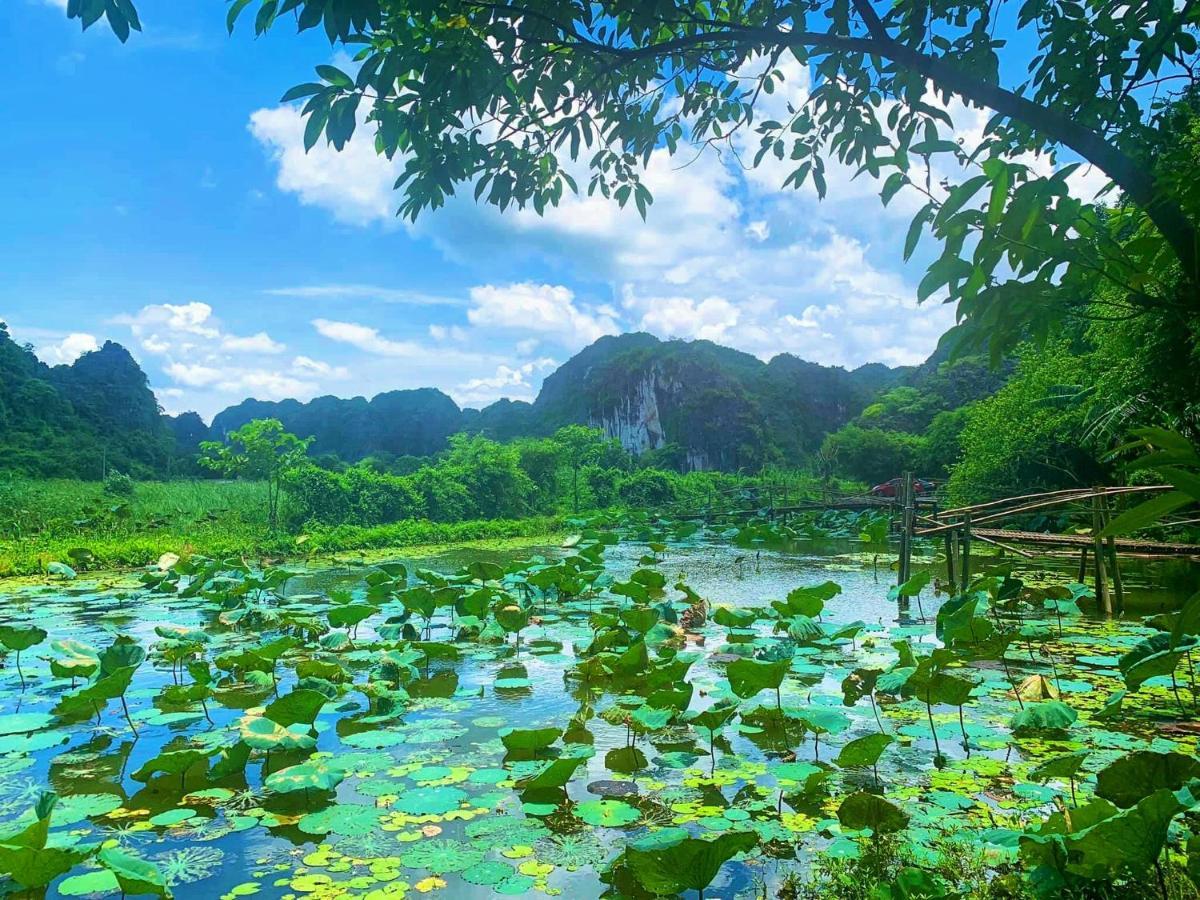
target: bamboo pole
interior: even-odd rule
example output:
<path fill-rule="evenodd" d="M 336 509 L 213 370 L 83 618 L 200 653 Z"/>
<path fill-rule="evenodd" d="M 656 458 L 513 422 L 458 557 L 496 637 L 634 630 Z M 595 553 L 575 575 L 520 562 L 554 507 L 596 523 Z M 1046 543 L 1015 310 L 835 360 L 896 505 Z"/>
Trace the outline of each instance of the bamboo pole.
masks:
<path fill-rule="evenodd" d="M 1093 498 L 1092 510 L 1093 526 L 1093 551 L 1095 567 L 1095 592 L 1099 609 L 1104 616 L 1111 617 L 1113 612 L 1111 598 L 1109 592 L 1105 568 L 1104 551 L 1100 534 L 1103 527 L 1100 505 L 1101 499 L 1098 492 Z"/>
<path fill-rule="evenodd" d="M 1085 545 L 1081 550 L 1081 553 L 1077 581 L 1081 584 L 1085 582 L 1087 570 L 1087 565 L 1088 549 Z"/>
<path fill-rule="evenodd" d="M 1030 559 L 1034 559 L 1035 555 L 1011 545 L 1001 542 L 975 531 L 972 535 L 972 540 L 979 540 L 1004 550 L 1024 557 Z"/>
<path fill-rule="evenodd" d="M 904 472 L 902 484 L 902 527 L 900 557 L 898 569 L 898 584 L 904 584 L 910 577 L 909 571 L 911 564 L 911 545 L 914 528 L 914 512 L 912 499 L 913 493 L 912 472 Z"/>
<path fill-rule="evenodd" d="M 982 525 L 987 523 L 1023 513 L 1067 504 L 1072 502 L 1093 499 L 1098 495 L 1094 492 L 1076 493 L 1069 496 L 1019 506 L 1014 508 L 992 513 L 974 520 L 975 525 Z M 948 523 L 941 526 L 923 531 L 923 535 L 929 535 L 953 528 L 956 523 Z M 964 512 L 964 517 L 970 514 Z M 948 514 L 943 512 L 943 516 Z"/>
<path fill-rule="evenodd" d="M 972 535 L 972 517 L 968 511 L 963 518 L 961 537 L 962 550 L 961 567 L 964 590 L 969 587 L 971 575 L 971 560 L 970 556 Z"/>
<path fill-rule="evenodd" d="M 1080 499 L 1086 499 L 1094 495 L 1096 489 L 1082 488 L 1077 488 L 1027 494 L 1004 498 L 983 503 L 943 510 L 941 516 L 960 515 L 967 512 L 975 512 L 996 506 L 1023 500 L 1033 500 L 1042 498 L 1059 497 L 1066 495 L 1078 495 Z M 1143 485 L 1141 486 L 1117 486 L 1100 489 L 1107 493 L 1116 494 L 1170 490 L 1170 485 Z"/>
<path fill-rule="evenodd" d="M 952 593 L 958 593 L 956 579 L 956 569 L 952 547 L 952 537 L 947 533 L 944 539 L 947 573 L 947 577 Z"/>
<path fill-rule="evenodd" d="M 1111 567 L 1111 578 L 1114 596 L 1113 601 L 1114 613 L 1119 616 L 1124 615 L 1124 595 L 1123 584 L 1120 572 L 1115 540 L 1115 536 L 1109 535 L 1106 538 L 1106 547 L 1109 557 L 1109 563 Z M 1102 499 L 1103 509 L 1103 520 L 1106 528 L 1111 518 L 1111 501 L 1107 496 Z"/>

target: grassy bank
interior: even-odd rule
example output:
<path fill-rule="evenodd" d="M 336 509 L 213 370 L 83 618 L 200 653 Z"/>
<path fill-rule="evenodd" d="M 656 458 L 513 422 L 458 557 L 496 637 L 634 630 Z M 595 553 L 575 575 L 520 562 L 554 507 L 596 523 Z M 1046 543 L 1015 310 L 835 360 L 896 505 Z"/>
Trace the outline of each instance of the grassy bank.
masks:
<path fill-rule="evenodd" d="M 446 523 L 412 520 L 367 527 L 347 525 L 272 532 L 267 528 L 264 486 L 255 483 L 200 481 L 138 483 L 127 496 L 106 492 L 100 484 L 75 481 L 24 481 L 0 483 L 0 577 L 38 573 L 54 560 L 72 563 L 70 551 L 83 548 L 92 554 L 87 568 L 115 569 L 153 564 L 164 552 L 193 553 L 214 557 L 295 558 L 339 552 L 561 534 L 563 526 L 558 517 L 537 517 L 515 520 L 487 520 Z"/>

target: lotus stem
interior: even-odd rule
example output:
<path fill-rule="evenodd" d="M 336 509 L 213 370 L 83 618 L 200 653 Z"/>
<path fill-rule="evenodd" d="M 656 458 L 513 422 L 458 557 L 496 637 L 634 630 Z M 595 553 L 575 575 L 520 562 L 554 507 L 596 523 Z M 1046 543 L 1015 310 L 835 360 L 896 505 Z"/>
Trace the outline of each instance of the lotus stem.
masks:
<path fill-rule="evenodd" d="M 882 724 L 874 694 L 870 693 L 868 695 L 877 725 L 881 733 L 887 733 Z"/>
<path fill-rule="evenodd" d="M 927 715 L 931 730 L 935 747 L 935 754 L 939 757 L 941 756 L 940 747 L 936 730 L 932 717 L 932 709 L 927 697 L 925 703 L 927 710 Z"/>
<path fill-rule="evenodd" d="M 1186 709 L 1181 698 L 1176 677 L 1174 670 L 1171 671 L 1171 683 L 1173 692 L 1178 705 L 1182 714 L 1186 715 Z"/>
<path fill-rule="evenodd" d="M 120 699 L 124 714 L 129 725 L 134 734 L 135 738 L 139 736 L 139 734 L 132 720 L 124 695 L 122 694 Z"/>
<path fill-rule="evenodd" d="M 1023 709 L 1024 705 L 1020 692 L 1009 668 L 1004 652 L 1000 653 L 1000 661 L 1020 707 Z"/>

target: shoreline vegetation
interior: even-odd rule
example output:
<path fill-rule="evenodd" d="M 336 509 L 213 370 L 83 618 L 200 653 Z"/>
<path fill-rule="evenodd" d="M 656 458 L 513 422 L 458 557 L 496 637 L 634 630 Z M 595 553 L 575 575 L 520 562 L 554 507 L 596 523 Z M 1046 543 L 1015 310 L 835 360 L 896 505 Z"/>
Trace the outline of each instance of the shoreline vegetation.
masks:
<path fill-rule="evenodd" d="M 258 483 L 221 482 L 142 483 L 136 490 L 145 495 L 125 508 L 131 510 L 114 517 L 111 502 L 94 519 L 78 518 L 52 523 L 15 538 L 10 525 L 0 536 L 0 579 L 45 574 L 50 563 L 59 562 L 76 567 L 83 549 L 83 567 L 88 573 L 122 571 L 153 565 L 164 553 L 222 558 L 237 557 L 260 560 L 298 560 L 349 552 L 442 548 L 480 542 L 539 538 L 560 539 L 567 531 L 563 516 L 539 515 L 516 519 L 479 519 L 448 523 L 415 519 L 375 525 L 319 525 L 298 529 L 282 527 L 272 531 L 266 524 L 265 504 L 255 497 L 266 489 Z M 44 492 L 63 493 L 71 491 L 92 510 L 91 493 L 102 494 L 100 486 L 82 482 L 35 482 L 30 487 Z M 193 495 L 202 501 L 205 494 L 225 503 L 205 511 L 159 505 L 164 497 Z"/>
<path fill-rule="evenodd" d="M 274 560 L 306 558 L 324 554 L 566 534 L 568 518 L 637 509 L 666 512 L 672 508 L 699 509 L 746 490 L 787 485 L 793 491 L 816 485 L 817 479 L 805 473 L 775 471 L 752 476 L 713 472 L 680 473 L 652 468 L 627 468 L 628 457 L 589 429 L 580 429 L 579 447 L 568 453 L 551 440 L 519 448 L 478 438 L 456 442 L 448 455 L 411 476 L 400 476 L 361 465 L 327 471 L 304 459 L 287 468 L 237 473 L 227 478 L 136 481 L 116 472 L 104 480 L 0 478 L 0 578 L 44 573 L 53 562 L 81 571 L 140 567 L 154 564 L 163 553 Z M 613 466 L 602 466 L 604 452 L 613 455 Z"/>

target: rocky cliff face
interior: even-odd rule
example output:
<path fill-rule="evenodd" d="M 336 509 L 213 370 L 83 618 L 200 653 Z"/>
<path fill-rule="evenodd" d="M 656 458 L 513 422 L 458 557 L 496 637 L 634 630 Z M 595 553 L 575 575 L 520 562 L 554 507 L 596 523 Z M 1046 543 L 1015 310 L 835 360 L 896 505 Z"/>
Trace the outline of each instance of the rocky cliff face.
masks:
<path fill-rule="evenodd" d="M 668 448 L 690 469 L 754 469 L 767 462 L 785 462 L 818 447 L 823 436 L 856 416 L 883 385 L 894 384 L 904 372 L 876 365 L 849 372 L 782 355 L 767 364 L 750 355 L 704 341 L 660 341 L 647 333 L 601 338 L 547 378 L 533 410 L 547 428 L 580 421 L 599 427 L 637 454 Z"/>
<path fill-rule="evenodd" d="M 655 364 L 635 384 L 631 393 L 623 399 L 612 409 L 591 414 L 587 423 L 603 430 L 610 437 L 619 440 L 624 448 L 639 455 L 647 451 L 662 448 L 667 441 L 659 406 L 658 398 L 660 389 L 669 391 L 675 386 L 665 380 L 660 385 L 660 370 Z"/>

